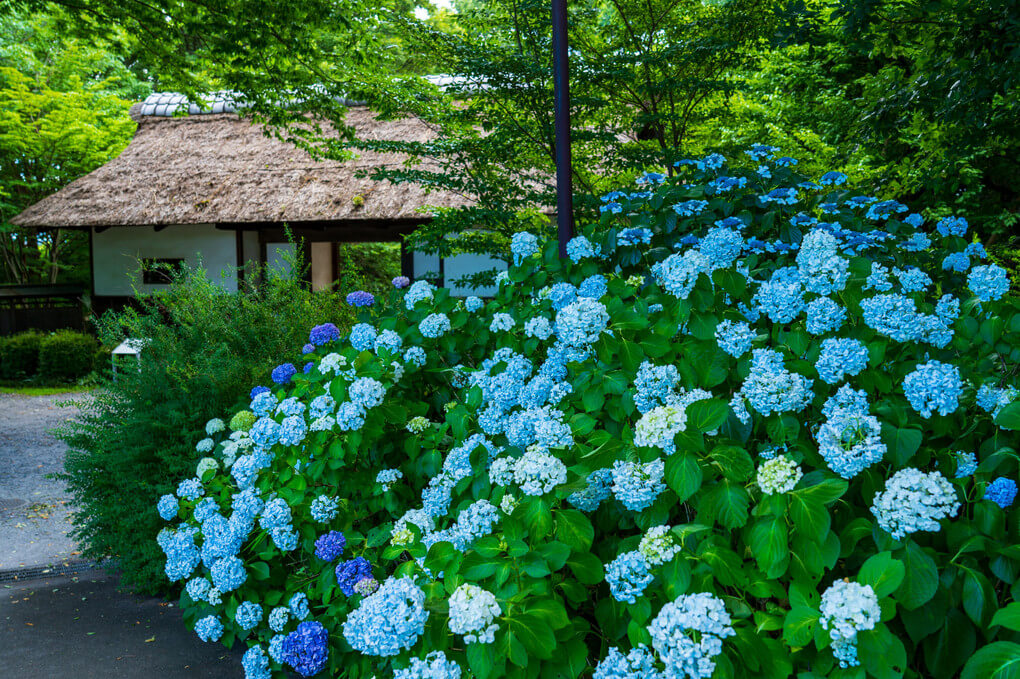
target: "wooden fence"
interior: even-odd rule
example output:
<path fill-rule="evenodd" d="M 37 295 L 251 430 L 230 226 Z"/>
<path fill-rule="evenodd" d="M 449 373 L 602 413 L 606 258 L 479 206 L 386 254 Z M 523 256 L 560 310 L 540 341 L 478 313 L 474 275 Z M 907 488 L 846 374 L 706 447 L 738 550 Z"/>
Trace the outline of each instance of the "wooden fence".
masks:
<path fill-rule="evenodd" d="M 82 330 L 84 326 L 83 288 L 79 286 L 57 285 L 38 285 L 34 286 L 0 286 L 0 336 L 5 336 L 28 330 L 50 331 L 60 329 Z"/>

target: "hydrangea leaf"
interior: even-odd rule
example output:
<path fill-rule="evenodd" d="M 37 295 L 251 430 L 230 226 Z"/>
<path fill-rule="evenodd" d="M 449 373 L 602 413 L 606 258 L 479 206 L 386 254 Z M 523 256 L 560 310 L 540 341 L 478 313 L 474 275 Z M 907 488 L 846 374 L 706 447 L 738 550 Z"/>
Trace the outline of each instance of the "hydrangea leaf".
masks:
<path fill-rule="evenodd" d="M 885 597 L 893 593 L 904 579 L 905 568 L 903 563 L 893 558 L 891 552 L 880 552 L 867 559 L 859 570 L 857 579 L 860 583 L 870 585 L 878 597 Z"/>
<path fill-rule="evenodd" d="M 1020 679 L 1020 644 L 1009 641 L 996 641 L 978 650 L 965 665 L 960 679 Z"/>

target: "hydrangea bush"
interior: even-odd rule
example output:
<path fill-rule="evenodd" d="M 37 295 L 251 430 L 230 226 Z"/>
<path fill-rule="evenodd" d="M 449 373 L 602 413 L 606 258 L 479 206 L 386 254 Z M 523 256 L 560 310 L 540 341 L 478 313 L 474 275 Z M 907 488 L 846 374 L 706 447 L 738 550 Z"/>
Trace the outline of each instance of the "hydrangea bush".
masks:
<path fill-rule="evenodd" d="M 272 371 L 272 385 L 253 388 L 250 408 L 208 428 L 209 459 L 157 507 L 168 526 L 160 535 L 169 579 L 184 583 L 185 619 L 204 640 L 247 646 L 243 662 L 247 679 L 288 676 L 433 678 L 562 677 L 700 679 L 708 677 L 986 677 L 1020 659 L 1020 608 L 1011 602 L 1020 583 L 1015 446 L 1020 413 L 1013 381 L 1020 356 L 1020 320 L 1005 271 L 989 262 L 960 217 L 928 220 L 899 203 L 854 194 L 837 171 L 809 181 L 772 148 L 756 146 L 747 170 L 716 155 L 679 164 L 675 178 L 649 172 L 634 189 L 605 195 L 602 219 L 569 242 L 567 260 L 530 233 L 513 238 L 513 266 L 500 279 L 496 298 L 459 300 L 425 282 L 396 281 L 387 312 L 373 316 L 368 298 L 355 300 L 364 318 L 345 338 L 330 327 L 314 327 L 302 355 Z"/>

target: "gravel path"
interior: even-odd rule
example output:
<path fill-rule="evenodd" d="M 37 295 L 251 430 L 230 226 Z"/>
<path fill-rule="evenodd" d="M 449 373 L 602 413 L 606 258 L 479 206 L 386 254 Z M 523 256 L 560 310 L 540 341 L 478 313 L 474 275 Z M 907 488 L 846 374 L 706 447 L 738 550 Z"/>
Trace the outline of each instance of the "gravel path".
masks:
<path fill-rule="evenodd" d="M 24 567 L 51 565 L 78 558 L 77 545 L 68 535 L 71 529 L 69 497 L 61 482 L 45 476 L 62 470 L 66 446 L 48 432 L 76 414 L 77 408 L 57 405 L 81 394 L 64 394 L 48 396 L 26 396 L 0 393 L 0 570 Z"/>

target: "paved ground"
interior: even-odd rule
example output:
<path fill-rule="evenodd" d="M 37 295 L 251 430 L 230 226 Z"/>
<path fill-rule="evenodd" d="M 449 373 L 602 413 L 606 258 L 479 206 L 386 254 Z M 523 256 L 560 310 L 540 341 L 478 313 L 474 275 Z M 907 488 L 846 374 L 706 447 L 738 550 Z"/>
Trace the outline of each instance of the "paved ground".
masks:
<path fill-rule="evenodd" d="M 240 664 L 241 646 L 228 650 L 218 644 L 206 644 L 185 628 L 178 607 L 156 599 L 135 597 L 116 592 L 116 578 L 94 571 L 79 578 L 59 578 L 0 584 L 0 675 L 22 679 L 48 679 L 72 677 L 76 679 L 196 679 L 241 678 L 244 674 Z"/>
<path fill-rule="evenodd" d="M 45 478 L 49 474 L 62 471 L 65 446 L 48 432 L 75 414 L 75 407 L 61 407 L 56 404 L 83 395 L 26 396 L 0 393 L 0 570 L 54 564 L 78 559 L 77 546 L 67 533 L 71 530 L 69 500 L 61 482 Z"/>

